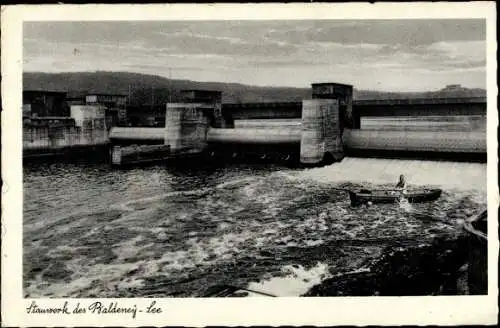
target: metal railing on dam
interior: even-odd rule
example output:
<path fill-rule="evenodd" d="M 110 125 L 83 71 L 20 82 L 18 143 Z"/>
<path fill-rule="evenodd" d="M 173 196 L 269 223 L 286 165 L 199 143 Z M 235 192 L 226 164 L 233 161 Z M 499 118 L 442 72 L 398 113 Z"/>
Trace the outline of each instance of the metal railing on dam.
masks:
<path fill-rule="evenodd" d="M 439 116 L 460 115 L 464 116 L 473 115 L 486 115 L 486 97 L 452 97 L 448 98 L 425 98 L 403 99 L 378 99 L 352 100 L 353 111 L 362 117 L 375 116 Z M 222 108 L 222 112 L 225 117 L 230 117 L 235 120 L 268 119 L 292 119 L 301 117 L 302 102 L 277 102 L 275 103 L 254 103 L 232 104 L 223 104 Z"/>
<path fill-rule="evenodd" d="M 486 104 L 486 97 L 451 97 L 447 98 L 411 98 L 377 99 L 353 100 L 353 106 L 380 105 L 391 106 L 398 105 L 425 105 L 448 104 L 461 104 L 482 103 Z"/>

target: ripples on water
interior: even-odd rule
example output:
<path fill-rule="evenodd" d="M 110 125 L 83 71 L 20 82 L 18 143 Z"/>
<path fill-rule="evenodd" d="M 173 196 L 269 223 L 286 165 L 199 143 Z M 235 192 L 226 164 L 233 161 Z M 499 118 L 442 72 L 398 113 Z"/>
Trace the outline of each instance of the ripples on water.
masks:
<path fill-rule="evenodd" d="M 347 158 L 340 163 L 327 167 L 302 170 L 285 169 L 272 166 L 230 166 L 223 168 L 187 169 L 181 170 L 157 166 L 121 171 L 99 165 L 89 166 L 63 164 L 28 166 L 24 167 L 24 284 L 26 297 L 129 297 L 196 296 L 212 285 L 225 283 L 246 286 L 281 295 L 300 295 L 313 285 L 330 276 L 344 272 L 362 270 L 379 256 L 384 246 L 395 243 L 424 243 L 434 236 L 459 233 L 458 223 L 486 203 L 486 164 L 478 164 Z M 330 188 L 387 187 L 397 182 L 399 174 L 405 174 L 413 185 L 438 186 L 445 190 L 439 201 L 423 204 L 393 204 L 351 208 L 347 193 Z"/>

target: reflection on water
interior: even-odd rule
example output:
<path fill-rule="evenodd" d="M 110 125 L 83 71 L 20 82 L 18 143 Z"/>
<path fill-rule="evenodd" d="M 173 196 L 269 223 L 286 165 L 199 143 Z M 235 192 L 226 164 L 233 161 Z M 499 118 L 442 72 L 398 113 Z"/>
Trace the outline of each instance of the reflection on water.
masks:
<path fill-rule="evenodd" d="M 285 169 L 273 166 L 233 166 L 197 169 L 175 169 L 158 166 L 121 171 L 98 165 L 88 166 L 63 164 L 28 166 L 24 167 L 24 292 L 28 297 L 127 297 L 196 296 L 213 284 L 235 284 L 281 295 L 298 295 L 314 284 L 332 275 L 363 269 L 380 254 L 383 247 L 392 243 L 423 243 L 437 235 L 459 233 L 458 223 L 486 203 L 486 164 L 478 164 L 346 158 L 343 162 L 326 167 L 302 170 Z M 331 188 L 387 187 L 395 184 L 400 174 L 405 174 L 412 185 L 437 186 L 445 190 L 437 202 L 418 204 L 391 204 L 351 208 L 347 193 Z"/>

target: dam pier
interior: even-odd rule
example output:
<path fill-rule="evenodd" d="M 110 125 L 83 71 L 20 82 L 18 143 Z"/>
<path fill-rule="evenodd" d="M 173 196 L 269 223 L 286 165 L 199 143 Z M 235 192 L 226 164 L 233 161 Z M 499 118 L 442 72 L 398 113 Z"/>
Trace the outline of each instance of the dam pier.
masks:
<path fill-rule="evenodd" d="M 182 92 L 182 101 L 166 104 L 165 127 L 112 127 L 109 134 L 112 164 L 116 166 L 152 161 L 174 159 L 198 156 L 228 156 L 235 158 L 250 156 L 273 161 L 277 160 L 316 166 L 328 165 L 342 160 L 345 156 L 374 157 L 452 158 L 460 160 L 486 161 L 486 100 L 481 97 L 448 99 L 450 98 L 368 101 L 353 101 L 353 86 L 336 83 L 312 83 L 312 98 L 299 102 L 222 104 L 222 95 L 220 91 L 200 90 L 186 90 Z"/>

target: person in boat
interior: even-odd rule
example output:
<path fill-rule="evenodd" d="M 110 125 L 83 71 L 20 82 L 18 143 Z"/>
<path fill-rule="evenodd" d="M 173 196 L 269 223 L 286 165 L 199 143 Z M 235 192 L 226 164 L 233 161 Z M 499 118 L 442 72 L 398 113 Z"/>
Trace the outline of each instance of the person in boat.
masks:
<path fill-rule="evenodd" d="M 407 186 L 405 176 L 400 174 L 399 181 L 395 187 L 395 189 L 403 193 L 404 195 L 406 192 Z"/>

